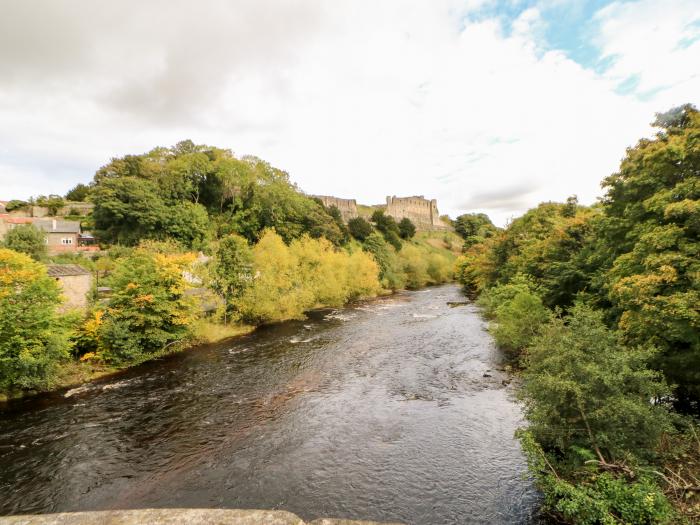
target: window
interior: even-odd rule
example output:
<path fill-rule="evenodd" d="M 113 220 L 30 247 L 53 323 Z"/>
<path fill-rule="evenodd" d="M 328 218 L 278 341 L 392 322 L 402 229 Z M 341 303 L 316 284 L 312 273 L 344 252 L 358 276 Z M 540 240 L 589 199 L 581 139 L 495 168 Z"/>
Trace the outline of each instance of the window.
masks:
<path fill-rule="evenodd" d="M 73 239 L 71 238 L 62 238 L 61 240 L 61 244 L 66 245 L 70 245 L 73 243 Z"/>

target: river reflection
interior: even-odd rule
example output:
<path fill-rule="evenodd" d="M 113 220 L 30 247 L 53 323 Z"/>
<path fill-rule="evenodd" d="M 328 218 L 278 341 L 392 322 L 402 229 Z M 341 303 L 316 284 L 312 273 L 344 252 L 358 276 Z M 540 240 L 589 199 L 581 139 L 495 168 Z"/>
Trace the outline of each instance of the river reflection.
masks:
<path fill-rule="evenodd" d="M 537 496 L 524 477 L 525 462 L 513 435 L 522 417 L 483 322 L 473 306 L 449 307 L 447 301 L 462 301 L 457 286 L 449 285 L 396 295 L 341 310 L 314 312 L 308 320 L 267 327 L 234 341 L 187 352 L 131 370 L 121 376 L 63 393 L 7 405 L 0 414 L 0 514 L 150 507 L 215 507 L 285 509 L 309 519 L 324 516 L 421 524 L 484 523 L 527 523 L 533 514 Z"/>

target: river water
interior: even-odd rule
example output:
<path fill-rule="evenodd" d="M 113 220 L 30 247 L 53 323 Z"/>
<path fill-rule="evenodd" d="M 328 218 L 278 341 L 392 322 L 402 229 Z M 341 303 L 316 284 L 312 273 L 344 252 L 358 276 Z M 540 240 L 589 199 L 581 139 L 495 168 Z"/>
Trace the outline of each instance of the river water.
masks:
<path fill-rule="evenodd" d="M 447 285 L 383 298 L 344 309 L 313 312 L 308 320 L 265 327 L 248 336 L 183 353 L 80 388 L 0 407 L 0 515 L 83 510 L 159 507 L 265 508 L 290 510 L 304 518 L 333 517 L 402 522 L 407 524 L 524 523 L 532 522 L 538 496 L 524 476 L 525 463 L 513 434 L 522 419 L 506 374 L 499 370 L 499 356 L 474 306 L 449 307 L 446 302 L 463 300 L 456 285 Z"/>

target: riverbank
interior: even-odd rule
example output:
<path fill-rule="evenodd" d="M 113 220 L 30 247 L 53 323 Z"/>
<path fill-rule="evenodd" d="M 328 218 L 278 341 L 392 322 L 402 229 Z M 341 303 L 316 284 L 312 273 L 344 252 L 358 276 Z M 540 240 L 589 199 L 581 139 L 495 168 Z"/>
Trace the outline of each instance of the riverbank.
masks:
<path fill-rule="evenodd" d="M 476 307 L 470 304 L 454 308 L 447 304 L 463 301 L 458 287 L 450 284 L 394 294 L 344 307 L 309 312 L 307 319 L 267 325 L 252 333 L 148 363 L 76 389 L 68 395 L 56 394 L 16 402 L 0 412 L 0 486 L 11 487 L 0 501 L 0 515 L 114 509 L 200 507 L 278 509 L 292 512 L 307 522 L 323 516 L 383 522 L 443 525 L 472 520 L 479 523 L 526 523 L 535 510 L 537 495 L 523 476 L 526 466 L 513 432 L 522 424 L 520 409 L 504 371 L 501 353 L 495 348 Z"/>
<path fill-rule="evenodd" d="M 158 352 L 151 354 L 144 358 L 119 367 L 110 365 L 90 359 L 70 359 L 60 364 L 51 382 L 46 388 L 5 393 L 0 392 L 0 405 L 12 401 L 49 393 L 71 390 L 92 382 L 119 375 L 140 365 L 186 351 L 195 351 L 199 348 L 233 339 L 253 332 L 259 328 L 271 324 L 291 321 L 293 319 L 285 319 L 271 323 L 261 323 L 257 325 L 242 323 L 223 324 L 204 319 L 200 319 L 194 323 L 191 337 L 186 340 L 171 345 Z M 374 299 L 399 293 L 406 290 L 387 290 L 383 289 L 375 296 L 366 298 L 362 301 L 370 301 Z M 317 305 L 314 309 L 307 311 L 305 315 L 317 310 L 327 309 L 333 307 L 329 305 Z M 343 306 L 349 306 L 354 303 L 349 303 Z"/>

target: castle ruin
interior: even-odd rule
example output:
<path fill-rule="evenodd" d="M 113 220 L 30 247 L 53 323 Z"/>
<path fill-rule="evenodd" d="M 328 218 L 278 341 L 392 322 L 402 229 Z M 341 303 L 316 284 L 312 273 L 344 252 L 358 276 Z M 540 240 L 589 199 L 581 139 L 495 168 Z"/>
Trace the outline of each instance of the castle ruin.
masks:
<path fill-rule="evenodd" d="M 355 199 L 345 199 L 329 196 L 316 195 L 315 197 L 322 201 L 323 205 L 327 208 L 334 206 L 337 207 L 341 214 L 343 221 L 347 223 L 349 220 L 358 216 L 357 204 Z"/>
<path fill-rule="evenodd" d="M 440 220 L 436 199 L 428 200 L 421 196 L 402 197 L 390 196 L 386 196 L 386 215 L 392 216 L 395 220 L 399 221 L 404 218 L 408 218 L 420 229 L 448 229 L 448 226 Z"/>

